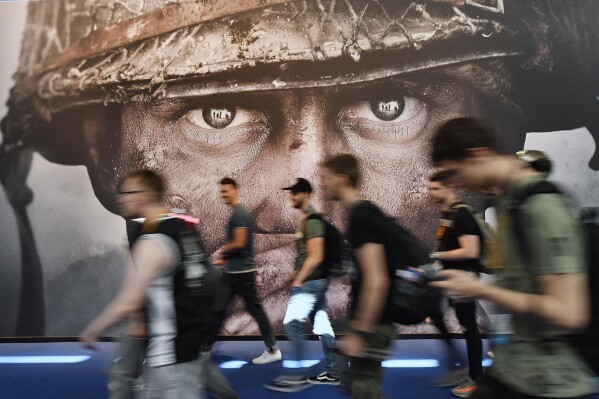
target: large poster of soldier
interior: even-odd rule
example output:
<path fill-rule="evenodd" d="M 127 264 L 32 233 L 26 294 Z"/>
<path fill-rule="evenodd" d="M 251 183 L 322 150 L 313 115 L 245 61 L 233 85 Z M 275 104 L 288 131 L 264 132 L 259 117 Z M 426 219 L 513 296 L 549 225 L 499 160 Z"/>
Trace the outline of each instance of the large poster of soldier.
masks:
<path fill-rule="evenodd" d="M 354 154 L 365 168 L 361 191 L 433 248 L 439 209 L 429 199 L 425 184 L 433 170 L 429 160 L 429 141 L 437 126 L 458 115 L 481 118 L 498 130 L 506 150 L 535 149 L 544 151 L 555 161 L 553 179 L 563 184 L 578 207 L 599 207 L 597 140 L 599 136 L 599 43 L 599 3 L 594 0 L 238 0 L 46 0 L 28 2 L 0 2 L 0 101 L 2 141 L 0 147 L 0 212 L 2 223 L 0 231 L 0 336 L 74 336 L 116 293 L 128 261 L 127 224 L 116 212 L 115 195 L 119 179 L 128 171 L 146 166 L 163 174 L 169 182 L 167 204 L 199 217 L 203 246 L 212 254 L 223 244 L 229 211 L 219 198 L 218 181 L 227 175 L 239 181 L 242 202 L 251 210 L 258 233 L 255 239 L 260 294 L 275 330 L 281 334 L 287 296 L 285 283 L 293 267 L 295 231 L 300 217 L 290 206 L 282 189 L 292 178 L 303 177 L 313 181 L 315 206 L 343 231 L 344 209 L 323 199 L 319 184 L 321 162 L 329 155 L 344 151 Z M 237 302 L 223 330 L 224 334 L 257 334 L 257 325 Z M 342 279 L 334 281 L 328 295 L 332 318 L 342 320 L 348 305 L 349 285 Z M 431 325 L 397 327 L 401 333 L 436 333 Z M 481 210 L 487 205 L 476 196 L 463 192 L 464 198 Z M 453 332 L 460 331 L 451 314 L 447 315 Z"/>

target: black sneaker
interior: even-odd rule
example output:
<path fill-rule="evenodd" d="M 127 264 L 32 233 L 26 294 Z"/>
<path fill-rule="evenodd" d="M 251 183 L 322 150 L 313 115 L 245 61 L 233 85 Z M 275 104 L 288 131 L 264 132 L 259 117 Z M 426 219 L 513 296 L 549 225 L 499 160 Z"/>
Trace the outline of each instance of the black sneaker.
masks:
<path fill-rule="evenodd" d="M 340 378 L 335 377 L 331 375 L 331 374 L 327 372 L 324 372 L 316 376 L 309 377 L 307 380 L 310 384 L 321 384 L 336 385 L 340 385 Z"/>

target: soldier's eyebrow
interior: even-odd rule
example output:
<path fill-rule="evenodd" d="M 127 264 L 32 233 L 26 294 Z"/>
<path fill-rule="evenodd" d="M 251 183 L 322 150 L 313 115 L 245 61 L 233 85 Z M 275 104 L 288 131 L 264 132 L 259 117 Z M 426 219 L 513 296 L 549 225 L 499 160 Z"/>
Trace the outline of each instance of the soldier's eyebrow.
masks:
<path fill-rule="evenodd" d="M 222 106 L 227 107 L 237 107 L 261 111 L 267 113 L 278 105 L 280 105 L 280 101 L 277 96 L 268 96 L 261 93 L 239 93 L 233 94 L 170 99 L 157 101 L 151 104 L 148 111 L 152 113 L 155 117 L 166 120 L 170 120 L 177 119 L 188 112 L 198 108 Z"/>
<path fill-rule="evenodd" d="M 424 82 L 421 83 L 411 79 L 397 78 L 392 77 L 376 81 L 367 82 L 363 82 L 346 86 L 342 86 L 336 89 L 331 93 L 332 103 L 337 103 L 342 105 L 359 101 L 373 101 L 385 98 L 393 99 L 401 97 L 421 97 L 421 92 L 431 84 Z"/>

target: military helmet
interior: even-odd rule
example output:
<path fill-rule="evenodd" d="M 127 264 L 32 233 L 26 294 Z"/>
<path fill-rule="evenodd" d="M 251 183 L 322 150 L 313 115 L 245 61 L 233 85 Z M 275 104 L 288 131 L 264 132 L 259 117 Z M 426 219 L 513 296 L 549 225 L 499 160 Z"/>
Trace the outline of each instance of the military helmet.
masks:
<path fill-rule="evenodd" d="M 60 111 L 87 104 L 111 104 L 265 90 L 333 86 L 370 81 L 413 71 L 473 61 L 511 57 L 526 68 L 552 68 L 551 49 L 546 38 L 550 27 L 560 34 L 568 30 L 588 47 L 598 45 L 596 35 L 582 27 L 572 32 L 569 21 L 585 20 L 589 2 L 566 0 L 373 0 L 241 0 L 234 2 L 223 0 L 48 0 L 30 3 L 19 63 L 9 103 L 9 115 L 3 120 L 4 146 L 15 144 L 38 124 L 50 120 Z M 566 19 L 558 30 L 555 26 L 560 18 Z"/>
<path fill-rule="evenodd" d="M 223 0 L 121 0 L 50 0 L 30 3 L 17 80 L 35 100 L 36 109 L 47 117 L 60 110 L 82 104 L 138 101 L 233 92 L 336 85 L 378 79 L 404 72 L 467 61 L 517 55 L 525 52 L 530 37 L 523 40 L 521 20 L 506 17 L 507 12 L 516 12 L 515 1 L 491 0 L 315 0 L 282 1 L 278 0 L 245 0 L 234 2 Z"/>

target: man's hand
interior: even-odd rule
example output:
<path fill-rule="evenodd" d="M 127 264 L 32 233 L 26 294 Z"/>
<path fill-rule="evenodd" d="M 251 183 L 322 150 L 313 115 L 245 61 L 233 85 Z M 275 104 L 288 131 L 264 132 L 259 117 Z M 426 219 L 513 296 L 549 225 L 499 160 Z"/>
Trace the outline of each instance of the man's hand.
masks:
<path fill-rule="evenodd" d="M 98 334 L 87 328 L 81 332 L 79 336 L 79 341 L 82 342 L 83 346 L 88 349 L 95 349 L 96 343 L 98 339 Z"/>
<path fill-rule="evenodd" d="M 222 266 L 226 265 L 227 262 L 226 257 L 224 252 L 222 251 L 223 247 L 221 247 L 213 253 L 210 257 L 210 260 L 214 266 Z"/>
<path fill-rule="evenodd" d="M 486 286 L 486 285 L 479 280 L 474 273 L 460 270 L 443 270 L 439 272 L 438 277 L 443 280 L 429 283 L 431 286 L 445 290 L 449 296 L 467 299 L 480 297 Z"/>
<path fill-rule="evenodd" d="M 284 285 L 285 288 L 289 289 L 293 287 L 297 287 L 298 285 L 293 285 L 296 283 L 297 279 L 298 271 L 293 270 L 291 273 L 287 278 Z M 300 287 L 301 285 L 301 284 L 299 285 Z"/>
<path fill-rule="evenodd" d="M 301 287 L 303 285 L 303 281 L 296 279 L 294 279 L 291 284 L 291 287 Z"/>
<path fill-rule="evenodd" d="M 364 355 L 365 342 L 361 335 L 355 333 L 351 333 L 341 339 L 339 343 L 341 352 L 350 357 L 363 357 Z"/>

